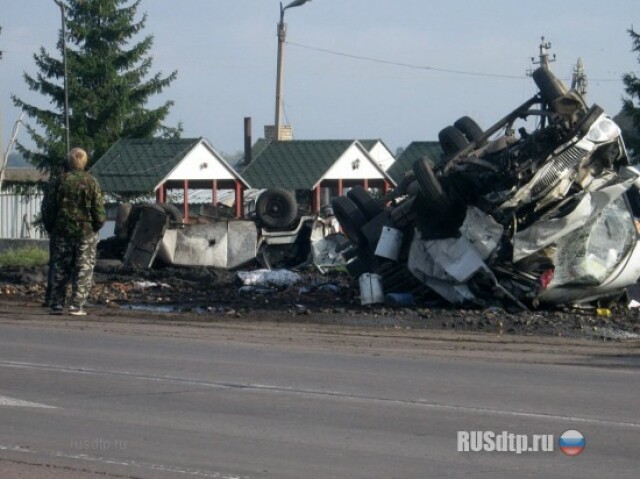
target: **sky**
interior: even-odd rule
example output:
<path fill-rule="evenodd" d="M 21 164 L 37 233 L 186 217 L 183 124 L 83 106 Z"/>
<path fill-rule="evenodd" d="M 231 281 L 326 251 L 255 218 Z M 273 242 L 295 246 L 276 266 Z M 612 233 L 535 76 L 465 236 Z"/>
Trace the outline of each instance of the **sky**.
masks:
<path fill-rule="evenodd" d="M 537 57 L 543 35 L 557 60 L 550 65 L 555 74 L 569 83 L 577 59 L 582 58 L 589 82 L 586 102 L 599 104 L 612 117 L 620 111 L 624 88 L 620 76 L 631 71 L 640 74 L 640 65 L 627 30 L 633 26 L 640 32 L 640 2 L 636 0 L 539 0 L 532 2 L 509 0 L 316 0 L 286 10 L 287 38 L 284 57 L 284 123 L 291 124 L 295 139 L 381 139 L 393 151 L 414 141 L 435 141 L 440 130 L 466 114 L 486 129 L 537 92 L 534 82 L 525 72 L 534 68 L 531 57 Z M 152 73 L 178 71 L 178 78 L 161 94 L 154 97 L 149 106 L 154 107 L 169 99 L 176 103 L 165 123 L 172 125 L 183 123 L 185 137 L 205 137 L 223 154 L 231 155 L 243 149 L 243 118 L 252 117 L 252 139 L 263 136 L 263 126 L 274 124 L 279 0 L 141 0 L 139 15 L 148 14 L 145 32 L 154 36 Z M 55 47 L 60 26 L 60 12 L 53 0 L 0 0 L 0 48 L 4 53 L 0 65 L 0 108 L 3 152 L 20 111 L 12 105 L 11 93 L 27 102 L 46 108 L 48 99 L 27 89 L 22 73 L 37 74 L 32 55 L 41 47 L 58 56 Z M 31 144 L 23 128 L 18 139 L 27 145 Z"/>

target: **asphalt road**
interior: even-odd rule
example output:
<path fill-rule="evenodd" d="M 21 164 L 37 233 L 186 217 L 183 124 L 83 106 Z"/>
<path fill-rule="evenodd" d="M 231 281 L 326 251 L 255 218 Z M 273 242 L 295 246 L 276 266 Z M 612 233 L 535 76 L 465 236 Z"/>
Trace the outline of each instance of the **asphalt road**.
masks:
<path fill-rule="evenodd" d="M 382 334 L 344 330 L 355 342 L 345 341 L 336 327 L 277 324 L 258 326 L 162 324 L 138 320 L 134 327 L 102 317 L 100 321 L 75 321 L 0 311 L 0 476 L 34 478 L 324 478 L 571 478 L 638 478 L 640 363 L 637 345 L 624 346 L 624 355 L 616 355 L 616 345 L 610 346 L 608 361 L 593 360 L 588 343 L 572 343 L 579 352 L 570 357 L 562 354 L 562 342 L 533 354 L 527 343 L 515 351 L 500 341 L 478 354 L 469 354 L 473 340 L 462 349 L 448 348 L 447 337 L 402 343 Z M 522 435 L 553 435 L 553 452 L 457 452 L 458 431 L 489 431 Z M 571 458 L 559 451 L 558 439 L 564 430 L 579 430 L 586 439 L 585 451 Z"/>

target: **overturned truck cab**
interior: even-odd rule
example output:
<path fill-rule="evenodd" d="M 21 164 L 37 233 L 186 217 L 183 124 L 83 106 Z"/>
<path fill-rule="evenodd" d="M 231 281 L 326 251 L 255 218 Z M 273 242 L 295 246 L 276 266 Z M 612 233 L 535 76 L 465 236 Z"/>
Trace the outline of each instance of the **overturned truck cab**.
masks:
<path fill-rule="evenodd" d="M 256 260 L 266 267 L 291 267 L 310 260 L 312 256 L 313 245 L 331 233 L 331 221 L 318 216 L 301 214 L 294 196 L 290 192 L 279 189 L 268 189 L 259 192 L 254 207 L 250 208 L 246 219 L 217 218 L 200 216 L 193 222 L 185 223 L 180 210 L 171 204 L 152 204 L 120 205 L 115 235 L 126 244 L 123 256 L 123 264 L 136 268 L 150 268 L 156 259 L 167 265 L 180 266 L 201 266 L 231 270 L 236 269 Z"/>

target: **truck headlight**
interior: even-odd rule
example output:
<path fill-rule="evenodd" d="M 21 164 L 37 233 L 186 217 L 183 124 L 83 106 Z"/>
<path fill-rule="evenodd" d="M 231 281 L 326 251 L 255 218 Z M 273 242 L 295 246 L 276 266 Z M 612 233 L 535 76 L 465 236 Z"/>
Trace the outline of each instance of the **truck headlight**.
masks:
<path fill-rule="evenodd" d="M 621 131 L 617 124 L 607 117 L 603 116 L 592 125 L 587 135 L 587 139 L 595 143 L 601 143 L 610 141 L 620 136 Z"/>

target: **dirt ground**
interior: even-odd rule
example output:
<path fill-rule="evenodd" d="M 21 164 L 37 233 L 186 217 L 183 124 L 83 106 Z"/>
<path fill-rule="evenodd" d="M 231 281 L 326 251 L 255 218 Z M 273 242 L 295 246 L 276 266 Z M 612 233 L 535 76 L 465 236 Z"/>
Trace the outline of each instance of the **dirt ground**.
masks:
<path fill-rule="evenodd" d="M 456 309 L 432 300 L 423 300 L 411 307 L 394 307 L 386 305 L 361 306 L 358 285 L 346 274 L 322 275 L 318 273 L 301 273 L 301 281 L 293 286 L 279 289 L 241 288 L 235 273 L 207 268 L 165 268 L 136 271 L 124 269 L 118 261 L 102 260 L 97 265 L 90 300 L 91 306 L 114 314 L 118 311 L 138 311 L 147 316 L 175 318 L 177 312 L 180 318 L 188 317 L 195 321 L 262 321 L 405 330 L 436 330 L 453 332 L 482 332 L 502 337 L 523 336 L 587 338 L 599 341 L 640 342 L 640 312 L 638 308 L 629 309 L 624 306 L 625 300 L 588 309 L 522 311 L 495 306 L 482 309 Z M 46 267 L 33 268 L 1 268 L 0 273 L 0 301 L 9 304 L 19 302 L 37 306 L 43 301 L 46 282 Z"/>

